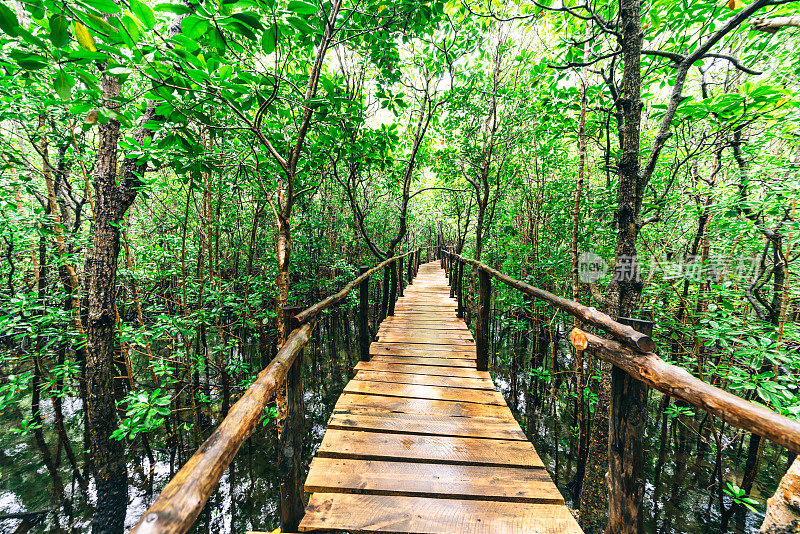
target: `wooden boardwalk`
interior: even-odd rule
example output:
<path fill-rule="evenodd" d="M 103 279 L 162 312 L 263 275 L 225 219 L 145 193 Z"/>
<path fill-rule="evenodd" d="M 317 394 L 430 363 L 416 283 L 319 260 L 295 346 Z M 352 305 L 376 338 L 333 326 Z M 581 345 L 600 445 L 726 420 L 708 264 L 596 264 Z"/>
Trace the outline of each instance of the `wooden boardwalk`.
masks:
<path fill-rule="evenodd" d="M 435 262 L 421 266 L 417 277 L 397 302 L 395 314 L 380 325 L 378 340 L 370 346 L 371 361 L 358 363 L 356 376 L 346 386 L 335 407 L 316 458 L 312 462 L 304 490 L 312 495 L 299 531 L 342 531 L 360 533 L 509 533 L 548 534 L 581 532 L 535 451 L 526 438 L 488 374 L 476 370 L 474 340 L 463 320 L 457 318 L 444 273 Z"/>

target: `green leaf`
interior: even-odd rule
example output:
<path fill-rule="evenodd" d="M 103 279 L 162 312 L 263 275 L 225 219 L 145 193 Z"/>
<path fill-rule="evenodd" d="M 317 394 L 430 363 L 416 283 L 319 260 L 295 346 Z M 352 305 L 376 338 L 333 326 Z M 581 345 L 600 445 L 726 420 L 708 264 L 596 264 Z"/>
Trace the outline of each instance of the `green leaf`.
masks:
<path fill-rule="evenodd" d="M 305 35 L 310 34 L 314 32 L 314 28 L 305 21 L 297 17 L 290 16 L 287 19 L 291 26 L 298 30 L 301 34 Z"/>
<path fill-rule="evenodd" d="M 18 37 L 19 23 L 15 12 L 3 3 L 0 1 L 0 27 L 4 32 L 13 37 Z"/>
<path fill-rule="evenodd" d="M 47 59 L 43 56 L 22 52 L 18 52 L 14 51 L 11 55 L 20 67 L 26 70 L 38 70 L 44 68 L 47 64 Z"/>
<path fill-rule="evenodd" d="M 263 30 L 263 27 L 260 21 L 258 16 L 256 14 L 243 12 L 244 13 L 236 13 L 231 15 L 231 17 L 240 21 L 254 29 L 259 30 Z"/>
<path fill-rule="evenodd" d="M 156 22 L 155 16 L 153 10 L 143 2 L 139 0 L 130 0 L 130 6 L 133 13 L 143 24 L 148 29 L 152 29 Z"/>
<path fill-rule="evenodd" d="M 289 11 L 302 15 L 307 15 L 315 13 L 319 10 L 318 6 L 306 1 L 300 0 L 291 0 L 287 6 Z"/>
<path fill-rule="evenodd" d="M 131 16 L 126 14 L 122 18 L 122 23 L 130 36 L 134 43 L 138 41 L 141 36 L 138 25 L 135 20 Z"/>
<path fill-rule="evenodd" d="M 69 22 L 62 14 L 54 14 L 49 18 L 50 33 L 49 38 L 53 45 L 60 48 L 66 46 L 69 41 L 69 34 L 68 30 Z"/>
<path fill-rule="evenodd" d="M 122 12 L 120 8 L 116 3 L 111 0 L 81 0 L 83 4 L 93 8 L 103 13 L 110 14 L 114 14 Z"/>
<path fill-rule="evenodd" d="M 265 54 L 271 54 L 274 50 L 276 46 L 276 42 L 278 34 L 278 30 L 277 25 L 273 25 L 263 33 L 262 40 L 262 49 Z"/>
<path fill-rule="evenodd" d="M 54 90 L 62 100 L 69 100 L 71 96 L 71 91 L 74 84 L 73 78 L 62 69 L 60 69 L 54 78 L 53 81 Z"/>
<path fill-rule="evenodd" d="M 195 39 L 203 35 L 207 31 L 209 24 L 207 21 L 195 15 L 190 15 L 182 20 L 181 25 L 182 32 L 190 38 Z"/>
<path fill-rule="evenodd" d="M 184 15 L 194 13 L 190 7 L 180 4 L 166 3 L 162 3 L 155 6 L 155 11 L 166 12 L 173 13 L 179 15 Z"/>
<path fill-rule="evenodd" d="M 202 84 L 208 81 L 208 76 L 206 72 L 197 69 L 187 68 L 186 70 L 190 78 L 199 84 Z"/>

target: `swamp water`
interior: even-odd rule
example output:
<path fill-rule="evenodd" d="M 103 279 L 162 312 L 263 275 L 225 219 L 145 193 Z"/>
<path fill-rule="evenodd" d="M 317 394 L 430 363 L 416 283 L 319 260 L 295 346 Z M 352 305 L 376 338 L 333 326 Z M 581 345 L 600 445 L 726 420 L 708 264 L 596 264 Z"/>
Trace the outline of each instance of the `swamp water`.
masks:
<path fill-rule="evenodd" d="M 84 492 L 74 481 L 65 459 L 61 458 L 61 474 L 65 490 L 63 499 L 53 498 L 52 484 L 32 436 L 20 434 L 11 426 L 21 419 L 20 413 L 6 412 L 0 419 L 0 533 L 81 533 L 90 531 L 95 495 L 93 485 Z M 713 464 L 698 459 L 693 449 L 683 456 L 675 454 L 672 438 L 668 444 L 659 485 L 654 487 L 654 465 L 659 449 L 660 418 L 656 416 L 660 395 L 654 391 L 651 395 L 647 440 L 648 446 L 645 527 L 647 534 L 720 533 L 720 512 L 711 485 Z M 278 527 L 279 489 L 277 479 L 277 458 L 274 422 L 265 426 L 259 425 L 255 433 L 242 447 L 192 529 L 196 533 L 243 533 L 248 530 L 270 531 Z M 303 452 L 306 470 L 322 439 L 326 422 L 358 359 L 357 349 L 353 344 L 357 338 L 350 321 L 341 320 L 340 325 L 349 324 L 352 332 L 344 333 L 341 327 L 335 329 L 335 343 L 330 343 L 331 329 L 324 323 L 306 347 L 304 359 L 304 382 L 308 431 Z M 527 409 L 521 387 L 516 401 L 511 397 L 510 346 L 497 339 L 493 376 L 561 491 L 571 507 L 567 485 L 575 468 L 575 458 L 569 458 L 571 417 L 554 418 L 540 412 Z M 187 438 L 183 452 L 154 447 L 156 462 L 152 466 L 138 443 L 128 451 L 129 501 L 126 516 L 126 531 L 135 524 L 178 468 L 194 450 L 192 440 Z M 754 495 L 761 503 L 773 493 L 787 465 L 786 457 L 765 457 L 754 490 Z M 732 517 L 728 532 L 739 534 L 756 532 L 763 517 L 763 504 L 760 512 L 745 511 Z M 63 399 L 67 428 L 79 428 L 81 415 L 79 399 Z M 42 403 L 45 437 L 52 450 L 54 442 L 52 407 L 49 401 Z M 568 415 L 567 399 L 556 398 L 556 411 Z M 72 437 L 76 455 L 83 449 L 78 435 Z M 563 349 L 561 366 L 569 365 L 568 351 Z M 546 397 L 542 409 L 551 409 L 552 401 Z M 530 378 L 517 377 L 522 385 Z M 557 464 L 555 441 L 559 443 Z"/>

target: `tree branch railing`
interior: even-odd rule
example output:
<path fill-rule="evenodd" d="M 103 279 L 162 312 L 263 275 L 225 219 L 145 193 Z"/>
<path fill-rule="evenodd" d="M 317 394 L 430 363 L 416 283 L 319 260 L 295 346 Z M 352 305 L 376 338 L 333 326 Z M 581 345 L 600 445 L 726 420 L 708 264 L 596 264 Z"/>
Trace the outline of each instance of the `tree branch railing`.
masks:
<path fill-rule="evenodd" d="M 361 267 L 358 276 L 339 291 L 299 312 L 285 314 L 292 329 L 275 357 L 262 371 L 213 432 L 173 477 L 131 531 L 131 534 L 174 534 L 186 532 L 193 524 L 217 486 L 222 475 L 233 460 L 243 443 L 252 435 L 268 404 L 285 383 L 287 390 L 287 414 L 279 448 L 279 477 L 281 484 L 281 530 L 285 532 L 295 531 L 304 512 L 300 479 L 300 451 L 297 445 L 297 434 L 303 435 L 305 423 L 303 411 L 302 378 L 302 353 L 322 312 L 341 302 L 355 287 L 360 289 L 359 308 L 368 306 L 369 278 L 382 269 L 391 268 L 396 270 L 402 286 L 402 263 L 397 270 L 396 265 L 408 256 L 408 283 L 417 274 L 422 258 L 422 251 L 432 247 L 420 247 L 385 260 L 373 268 Z M 368 361 L 369 335 L 367 322 L 368 314 L 364 308 L 358 311 L 360 359 Z M 390 297 L 392 303 L 397 297 L 396 290 Z"/>
<path fill-rule="evenodd" d="M 668 395 L 686 402 L 719 418 L 733 426 L 761 436 L 796 453 L 800 453 L 800 423 L 765 407 L 743 399 L 697 378 L 678 366 L 667 363 L 654 353 L 655 345 L 652 338 L 616 321 L 609 316 L 591 307 L 563 298 L 510 277 L 478 261 L 466 258 L 443 247 L 444 265 L 461 303 L 463 267 L 467 263 L 478 269 L 479 279 L 476 338 L 477 360 L 479 369 L 488 367 L 488 352 L 481 353 L 488 345 L 488 330 L 481 328 L 481 321 L 488 321 L 489 299 L 492 278 L 535 298 L 546 302 L 595 327 L 611 334 L 617 341 L 606 339 L 576 328 L 570 332 L 570 341 L 577 350 L 589 350 L 603 360 L 624 371 L 633 378 Z"/>

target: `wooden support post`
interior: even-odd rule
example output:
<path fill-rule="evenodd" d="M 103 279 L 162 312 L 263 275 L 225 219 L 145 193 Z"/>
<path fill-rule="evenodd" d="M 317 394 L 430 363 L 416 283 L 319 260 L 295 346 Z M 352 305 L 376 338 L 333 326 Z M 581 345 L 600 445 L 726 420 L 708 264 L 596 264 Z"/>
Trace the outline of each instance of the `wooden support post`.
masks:
<path fill-rule="evenodd" d="M 397 263 L 393 261 L 387 268 L 389 269 L 390 277 L 390 288 L 388 305 L 388 309 L 387 316 L 394 316 L 397 293 L 398 282 L 397 273 Z"/>
<path fill-rule="evenodd" d="M 443 250 L 445 265 L 445 271 L 449 284 L 451 280 L 451 265 L 452 259 L 448 252 L 449 252 L 448 248 L 444 248 Z"/>
<path fill-rule="evenodd" d="M 360 361 L 369 361 L 369 349 L 370 339 L 368 321 L 369 295 L 369 278 L 367 278 L 359 285 L 359 302 L 358 325 L 359 331 Z M 369 269 L 366 265 L 359 267 L 359 275 L 363 275 Z"/>
<path fill-rule="evenodd" d="M 457 311 L 457 318 L 464 318 L 464 310 L 463 303 L 464 305 L 463 292 L 463 273 L 464 263 L 458 259 L 456 262 L 457 275 L 456 273 L 456 279 Z"/>
<path fill-rule="evenodd" d="M 378 323 L 382 322 L 386 317 L 388 313 L 390 290 L 390 278 L 391 264 L 387 264 L 383 269 L 383 274 L 380 293 L 380 299 L 381 305 Z"/>
<path fill-rule="evenodd" d="M 609 519 L 607 531 L 622 534 L 640 534 L 643 530 L 643 509 L 642 505 L 645 486 L 643 476 L 645 446 L 644 441 L 647 408 L 648 386 L 642 382 L 635 379 L 617 366 L 612 366 L 611 403 L 609 427 L 609 468 L 608 475 L 609 497 Z M 617 322 L 627 325 L 648 336 L 652 336 L 652 323 L 645 321 L 620 317 Z"/>
<path fill-rule="evenodd" d="M 397 266 L 398 288 L 398 297 L 402 297 L 404 292 L 404 288 L 403 286 L 404 282 L 403 269 L 403 257 L 399 257 L 397 261 Z"/>
<path fill-rule="evenodd" d="M 407 269 L 407 285 L 413 285 L 414 269 L 414 261 L 416 253 L 412 251 L 412 254 L 408 256 Z"/>
<path fill-rule="evenodd" d="M 479 288 L 479 297 L 477 314 L 476 335 L 477 370 L 482 371 L 488 371 L 489 351 L 489 322 L 491 295 L 491 279 L 490 274 L 478 268 Z"/>
<path fill-rule="evenodd" d="M 280 486 L 281 510 L 281 531 L 292 532 L 297 530 L 305 511 L 305 505 L 303 501 L 303 487 L 301 483 L 302 471 L 301 463 L 302 457 L 302 448 L 305 434 L 304 401 L 302 374 L 303 351 L 301 351 L 296 357 L 285 379 L 287 405 L 283 431 L 279 439 L 279 454 L 278 471 Z M 283 312 L 287 333 L 297 326 L 294 316 L 300 311 L 300 307 L 284 307 Z"/>
<path fill-rule="evenodd" d="M 415 277 L 418 273 L 419 268 L 421 263 L 421 256 L 422 250 L 418 248 L 416 255 L 415 271 L 414 273 Z M 427 255 L 427 251 L 426 249 L 426 253 Z"/>
<path fill-rule="evenodd" d="M 458 270 L 458 260 L 454 256 L 450 256 L 450 276 L 449 274 L 450 282 L 450 298 L 454 298 L 456 293 L 457 288 L 458 276 L 457 278 Z"/>

